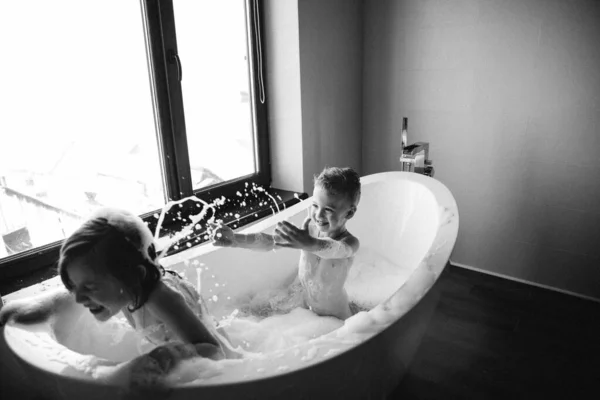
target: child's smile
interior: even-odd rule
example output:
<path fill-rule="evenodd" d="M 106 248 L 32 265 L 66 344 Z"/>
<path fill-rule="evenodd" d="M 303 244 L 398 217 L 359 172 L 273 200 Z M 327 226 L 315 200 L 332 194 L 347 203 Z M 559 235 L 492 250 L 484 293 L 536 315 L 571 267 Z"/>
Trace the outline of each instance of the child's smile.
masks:
<path fill-rule="evenodd" d="M 130 302 L 115 278 L 106 273 L 105 268 L 97 261 L 103 257 L 89 255 L 76 258 L 68 265 L 68 273 L 69 279 L 72 285 L 72 292 L 75 296 L 75 301 L 85 307 L 100 321 L 105 321 L 119 312 L 122 308 L 127 306 Z"/>
<path fill-rule="evenodd" d="M 313 190 L 313 203 L 310 212 L 311 219 L 321 232 L 335 236 L 345 228 L 345 224 L 352 214 L 351 211 L 352 208 L 349 200 L 346 196 L 337 194 L 332 194 L 325 189 L 318 186 Z"/>

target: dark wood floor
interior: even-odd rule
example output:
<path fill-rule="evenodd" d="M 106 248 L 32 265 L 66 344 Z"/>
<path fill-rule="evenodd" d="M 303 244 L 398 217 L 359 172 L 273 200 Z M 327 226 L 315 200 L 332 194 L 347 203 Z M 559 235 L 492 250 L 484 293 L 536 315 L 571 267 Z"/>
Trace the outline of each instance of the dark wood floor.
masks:
<path fill-rule="evenodd" d="M 439 304 L 407 375 L 392 394 L 389 399 L 445 399 L 600 399 L 600 303 L 594 302 L 448 265 L 440 277 L 441 295 Z"/>

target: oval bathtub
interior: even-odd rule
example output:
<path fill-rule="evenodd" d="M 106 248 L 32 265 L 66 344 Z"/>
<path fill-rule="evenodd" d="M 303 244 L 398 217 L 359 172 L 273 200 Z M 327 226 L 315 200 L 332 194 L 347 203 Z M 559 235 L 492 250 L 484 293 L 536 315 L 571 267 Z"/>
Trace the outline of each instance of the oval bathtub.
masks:
<path fill-rule="evenodd" d="M 418 347 L 438 298 L 435 282 L 447 263 L 456 240 L 458 229 L 458 210 L 451 192 L 437 180 L 414 173 L 387 172 L 362 177 L 362 196 L 356 215 L 347 224 L 348 230 L 361 240 L 361 246 L 346 285 L 351 300 L 368 309 L 335 326 L 322 335 L 249 359 L 221 361 L 210 366 L 196 365 L 197 370 L 212 371 L 208 374 L 186 378 L 162 387 L 137 387 L 128 382 L 103 379 L 104 372 L 116 369 L 139 352 L 139 343 L 133 331 L 115 329 L 115 323 L 97 324 L 82 307 L 51 318 L 44 324 L 31 325 L 7 324 L 0 347 L 2 381 L 13 383 L 21 398 L 91 399 L 120 398 L 158 398 L 249 399 L 384 398 L 400 381 Z M 239 304 L 239 299 L 287 285 L 297 272 L 298 251 L 289 249 L 265 252 L 216 247 L 207 243 L 161 260 L 164 266 L 178 271 L 195 284 L 200 286 L 208 307 L 217 320 L 226 319 Z M 286 219 L 300 226 L 311 203 L 310 198 L 240 231 L 242 232 L 271 232 L 277 222 Z M 57 277 L 4 297 L 6 302 L 40 293 L 61 284 Z"/>

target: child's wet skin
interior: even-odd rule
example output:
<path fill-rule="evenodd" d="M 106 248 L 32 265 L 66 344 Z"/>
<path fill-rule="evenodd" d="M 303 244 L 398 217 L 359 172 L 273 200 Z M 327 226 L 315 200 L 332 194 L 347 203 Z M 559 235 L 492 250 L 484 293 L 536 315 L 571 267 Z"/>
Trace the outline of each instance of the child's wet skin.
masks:
<path fill-rule="evenodd" d="M 280 247 L 292 248 L 301 250 L 298 273 L 298 277 L 304 291 L 305 305 L 319 315 L 346 319 L 352 315 L 344 285 L 355 254 L 359 247 L 359 241 L 345 229 L 346 222 L 354 215 L 360 195 L 360 182 L 357 174 L 350 169 L 326 169 L 316 180 L 308 216 L 300 228 L 286 221 L 278 223 L 273 236 L 264 233 L 252 234 L 236 234 L 227 226 L 217 226 L 213 234 L 215 245 L 239 247 L 258 250 L 271 250 Z"/>
<path fill-rule="evenodd" d="M 343 258 L 322 258 L 318 255 L 302 250 L 299 265 L 299 278 L 305 289 L 305 300 L 308 307 L 319 315 L 329 315 L 337 317 L 341 319 L 345 319 L 351 316 L 347 295 L 344 286 L 350 268 L 353 262 L 353 257 Z M 336 242 L 331 241 L 330 247 L 335 246 Z M 350 235 L 346 231 L 344 235 Z"/>

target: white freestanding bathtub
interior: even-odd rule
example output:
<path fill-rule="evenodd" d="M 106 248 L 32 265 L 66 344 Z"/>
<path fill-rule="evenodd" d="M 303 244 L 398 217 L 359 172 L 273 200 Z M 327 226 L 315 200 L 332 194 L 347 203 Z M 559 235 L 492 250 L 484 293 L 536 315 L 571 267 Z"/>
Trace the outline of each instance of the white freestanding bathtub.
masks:
<path fill-rule="evenodd" d="M 447 263 L 456 240 L 459 223 L 457 207 L 451 192 L 439 181 L 419 174 L 400 172 L 388 172 L 362 177 L 362 197 L 355 217 L 346 226 L 362 243 L 346 285 L 351 300 L 371 310 L 354 316 L 324 335 L 251 359 L 220 361 L 208 368 L 211 372 L 158 387 L 137 387 L 128 382 L 106 381 L 100 372 L 116 368 L 123 362 L 135 356 L 136 338 L 132 332 L 115 331 L 114 323 L 99 324 L 81 307 L 37 325 L 8 324 L 4 329 L 0 346 L 1 382 L 11 382 L 11 390 L 18 392 L 20 398 L 93 399 L 119 398 L 218 399 L 346 399 L 384 398 L 399 382 L 420 342 L 438 298 L 435 282 Z M 288 284 L 297 271 L 298 250 L 284 249 L 271 252 L 256 252 L 240 249 L 218 248 L 207 243 L 162 260 L 164 266 L 178 271 L 195 284 L 199 284 L 210 311 L 218 320 L 230 314 L 238 299 Z M 297 225 L 301 224 L 311 203 L 309 198 L 240 232 L 271 232 L 277 222 L 286 219 Z M 42 292 L 61 283 L 57 277 L 4 297 L 6 302 Z"/>

